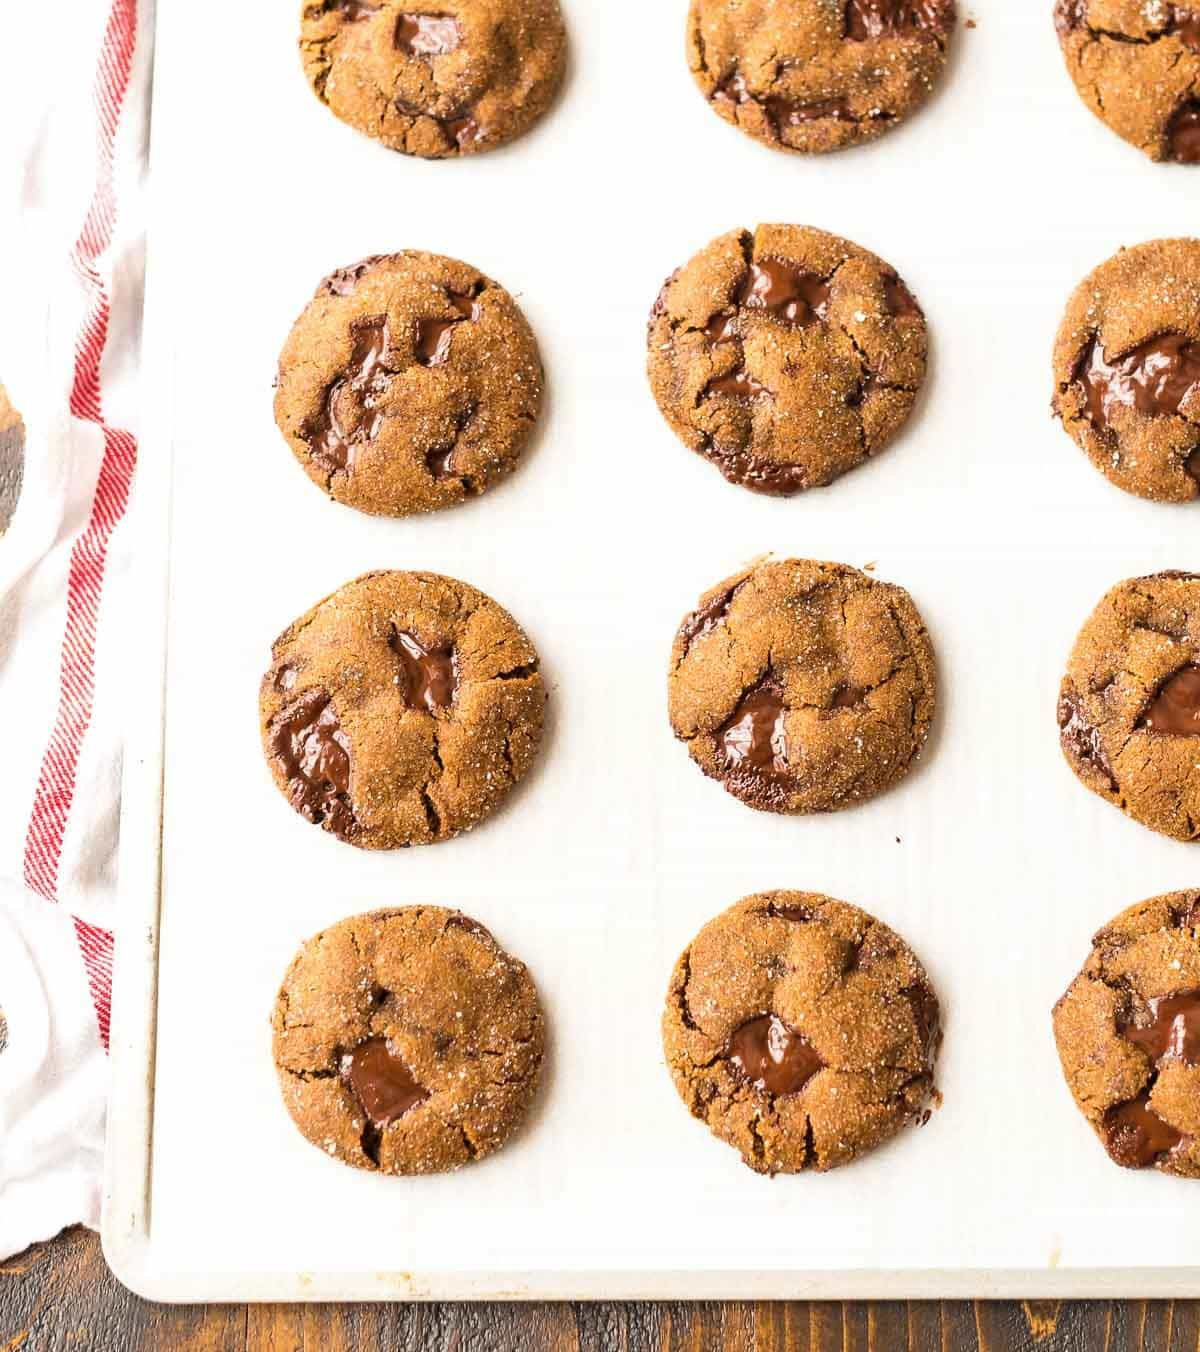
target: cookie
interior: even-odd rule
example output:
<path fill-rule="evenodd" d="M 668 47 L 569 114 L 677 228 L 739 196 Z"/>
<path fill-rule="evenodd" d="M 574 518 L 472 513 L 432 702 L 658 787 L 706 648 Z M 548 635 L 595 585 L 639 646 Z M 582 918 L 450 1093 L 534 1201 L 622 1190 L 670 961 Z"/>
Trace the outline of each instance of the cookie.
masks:
<path fill-rule="evenodd" d="M 1115 1163 L 1128 1168 L 1150 1167 L 1183 1177 L 1200 1178 L 1200 891 L 1180 891 L 1149 899 L 1127 909 L 1096 935 L 1086 964 L 1053 1009 L 1053 1028 L 1064 1075 L 1075 1101 Z"/>
<path fill-rule="evenodd" d="M 1200 497 L 1200 240 L 1170 238 L 1123 250 L 1091 273 L 1071 296 L 1054 348 L 1054 410 L 1078 445 L 1111 481 L 1131 494 L 1157 501 L 1184 502 Z"/>
<path fill-rule="evenodd" d="M 411 251 L 368 259 L 327 276 L 292 329 L 280 356 L 275 399 L 275 421 L 295 456 L 315 484 L 340 503 L 372 514 L 401 517 L 451 506 L 482 493 L 512 471 L 528 441 L 542 405 L 544 378 L 536 341 L 524 316 L 506 290 L 467 264 L 426 253 Z"/>
<path fill-rule="evenodd" d="M 1200 650 L 1200 575 L 1181 572 L 1167 572 L 1122 582 L 1106 595 L 1078 635 L 1060 690 L 1058 717 L 1063 754 L 1079 779 L 1087 787 L 1150 829 L 1186 842 L 1200 838 Z"/>
<path fill-rule="evenodd" d="M 541 738 L 546 692 L 535 649 L 514 619 L 492 600 L 463 582 L 429 573 L 374 572 L 352 581 L 308 611 L 276 640 L 259 696 L 264 751 L 276 784 L 299 814 L 345 842 L 365 849 L 380 850 L 445 841 L 477 824 L 496 810 L 534 762 Z"/>
<path fill-rule="evenodd" d="M 1154 160 L 1190 164 L 1200 162 L 1200 9 L 1164 0 L 1056 0 L 1054 21 L 1068 70 L 1083 102 L 1114 131 Z"/>
<path fill-rule="evenodd" d="M 944 67 L 956 16 L 955 0 L 692 0 L 688 21 L 687 52 L 691 72 L 711 107 L 724 119 L 774 149 L 804 153 L 828 152 L 877 138 L 913 113 L 928 99 Z"/>
<path fill-rule="evenodd" d="M 664 1050 L 671 1076 L 684 1103 L 718 1138 L 735 1147 L 751 1170 L 766 1174 L 832 1170 L 883 1144 L 909 1123 L 926 1120 L 939 1097 L 934 1085 L 934 1065 L 942 1039 L 939 1005 L 921 963 L 905 942 L 883 923 L 854 906 L 809 892 L 773 891 L 747 897 L 705 925 L 676 963 L 671 977 L 662 1024 Z"/>
<path fill-rule="evenodd" d="M 672 728 L 702 770 L 748 806 L 764 811 L 798 814 L 833 811 L 859 804 L 902 780 L 925 745 L 936 707 L 935 655 L 921 617 L 907 592 L 837 563 L 766 560 L 715 586 L 683 621 L 674 640 L 669 677 L 669 714 Z"/>
<path fill-rule="evenodd" d="M 306 0 L 302 7 L 300 49 L 305 74 L 317 97 L 342 121 L 393 150 L 432 159 L 476 154 L 496 148 L 523 134 L 545 113 L 563 81 L 568 41 L 558 0 L 439 0 L 432 10 L 413 0 Z"/>
<path fill-rule="evenodd" d="M 525 966 L 506 952 L 483 926 L 459 912 L 426 905 L 373 912 L 344 920 L 305 942 L 289 966 L 277 998 L 272 1017 L 274 1058 L 285 1106 L 302 1135 L 329 1155 L 355 1167 L 399 1176 L 445 1172 L 495 1152 L 523 1122 L 537 1089 L 544 1051 L 544 1022 L 537 991 Z"/>
<path fill-rule="evenodd" d="M 794 226 L 762 226 L 754 233 L 737 229 L 717 239 L 667 280 L 652 310 L 648 336 L 648 374 L 660 410 L 682 443 L 711 461 L 729 481 L 764 494 L 786 496 L 827 484 L 882 450 L 907 420 L 926 373 L 927 337 L 924 313 L 894 269 L 863 248 L 816 229 Z"/>
<path fill-rule="evenodd" d="M 3 386 L 0 386 L 0 535 L 6 531 L 15 512 L 23 481 L 25 448 L 25 429 L 21 416 L 12 404 Z"/>

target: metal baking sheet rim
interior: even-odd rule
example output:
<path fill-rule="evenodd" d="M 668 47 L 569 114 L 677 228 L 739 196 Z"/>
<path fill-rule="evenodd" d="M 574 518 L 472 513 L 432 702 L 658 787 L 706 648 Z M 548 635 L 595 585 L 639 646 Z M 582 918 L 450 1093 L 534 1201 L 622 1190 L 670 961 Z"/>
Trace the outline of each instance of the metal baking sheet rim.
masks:
<path fill-rule="evenodd" d="M 151 1228 L 150 1178 L 153 1149 L 167 630 L 165 623 L 151 627 L 145 661 L 137 665 L 124 765 L 120 861 L 124 928 L 115 953 L 111 1048 L 111 1083 L 101 1238 L 104 1255 L 115 1276 L 132 1292 L 155 1302 L 505 1301 L 570 1300 L 857 1299 L 1184 1298 L 1200 1296 L 1200 1274 L 1193 1269 L 951 1270 L 787 1272 L 676 1271 L 646 1272 L 328 1272 L 187 1274 L 161 1266 L 156 1259 Z M 143 614 L 165 616 L 169 586 L 172 456 L 142 455 L 132 511 L 143 558 L 129 601 Z M 146 446 L 171 447 L 174 381 L 169 399 L 156 401 L 157 412 L 146 428 Z M 158 333 L 161 288 L 151 282 L 147 292 L 147 351 Z"/>
<path fill-rule="evenodd" d="M 142 616 L 160 616 L 163 623 L 147 625 L 141 660 L 130 668 L 130 711 L 123 775 L 120 858 L 122 928 L 114 959 L 110 1096 L 101 1229 L 102 1252 L 115 1276 L 135 1294 L 160 1303 L 443 1301 L 803 1299 L 1009 1299 L 1192 1298 L 1200 1296 L 1200 1271 L 1194 1268 L 948 1269 L 741 1272 L 725 1270 L 474 1272 L 181 1272 L 162 1265 L 156 1256 L 152 1228 L 151 1169 L 153 1154 L 166 701 L 167 611 L 169 590 L 175 381 L 172 365 L 167 383 L 155 383 L 155 398 L 142 401 L 147 411 L 130 522 L 141 550 L 127 601 Z M 148 267 L 143 351 L 171 352 L 166 285 Z"/>

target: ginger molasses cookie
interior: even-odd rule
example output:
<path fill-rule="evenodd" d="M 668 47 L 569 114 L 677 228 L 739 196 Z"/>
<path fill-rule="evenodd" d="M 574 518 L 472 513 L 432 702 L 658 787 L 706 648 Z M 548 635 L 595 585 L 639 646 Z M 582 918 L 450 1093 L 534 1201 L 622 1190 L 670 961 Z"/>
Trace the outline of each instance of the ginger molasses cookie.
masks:
<path fill-rule="evenodd" d="M 687 52 L 692 75 L 714 110 L 746 133 L 776 149 L 810 153 L 825 152 L 877 138 L 918 109 L 927 100 L 942 71 L 956 18 L 955 0 L 692 0 L 688 21 Z"/>
<path fill-rule="evenodd" d="M 559 0 L 438 0 L 432 5 L 416 0 L 303 0 L 300 47 L 305 74 L 318 98 L 341 120 L 393 150 L 430 159 L 475 154 L 501 146 L 526 132 L 546 111 L 559 88 L 565 70 L 567 41 Z"/>
<path fill-rule="evenodd" d="M 934 1064 L 942 1040 L 939 1005 L 920 961 L 899 935 L 855 906 L 810 893 L 777 890 L 747 897 L 708 923 L 674 965 L 662 1024 L 665 1055 L 675 1086 L 691 1113 L 738 1151 L 750 1169 L 767 1174 L 834 1169 L 884 1143 L 909 1123 L 925 1119 L 939 1098 L 934 1085 Z"/>
<path fill-rule="evenodd" d="M 1150 1167 L 1183 1177 L 1200 1178 L 1200 892 L 1186 891 L 1156 897 L 1129 907 L 1094 937 L 1092 951 L 1079 975 L 1053 1009 L 1053 1027 L 1062 1068 L 1074 1099 L 1114 1162 L 1129 1169 Z"/>
<path fill-rule="evenodd" d="M 669 711 L 672 728 L 701 769 L 747 805 L 760 810 L 796 814 L 839 810 L 870 799 L 902 779 L 924 747 L 937 705 L 934 651 L 920 615 L 907 592 L 838 563 L 766 560 L 719 584 L 701 598 L 698 609 L 685 618 L 674 641 L 669 678 Z"/>
<path fill-rule="evenodd" d="M 514 469 L 541 409 L 544 379 L 536 341 L 522 312 L 504 289 L 464 262 L 412 251 L 369 259 L 327 277 L 293 327 L 280 356 L 275 403 L 276 422 L 300 464 L 317 485 L 337 501 L 371 514 L 401 517 L 451 506 L 486 490 Z"/>
<path fill-rule="evenodd" d="M 651 314 L 648 338 L 648 371 L 653 393 L 666 420 L 685 445 L 709 459 L 729 481 L 765 494 L 785 496 L 827 484 L 880 451 L 906 422 L 926 373 L 927 327 L 919 304 L 893 268 L 863 248 L 816 229 L 794 226 L 762 226 L 754 233 L 737 229 L 712 242 L 666 282 Z"/>
<path fill-rule="evenodd" d="M 1061 686 L 1058 713 L 1062 749 L 1071 768 L 1084 785 L 1151 829 L 1179 840 L 1195 841 L 1200 835 L 1200 575 L 1168 572 L 1124 581 L 1106 595 L 1079 633 Z"/>
<path fill-rule="evenodd" d="M 25 449 L 25 427 L 20 414 L 12 404 L 3 386 L 0 386 L 0 535 L 6 531 L 14 515 L 23 484 Z"/>
<path fill-rule="evenodd" d="M 1093 271 L 1073 293 L 1060 327 L 1054 350 L 1054 409 L 1077 444 L 1113 483 L 1133 494 L 1157 501 L 1184 502 L 1200 497 L 1200 239 L 1166 239 L 1123 250 Z"/>
<path fill-rule="evenodd" d="M 397 1176 L 445 1172 L 490 1154 L 503 1145 L 524 1121 L 538 1084 L 544 1049 L 544 1020 L 535 986 L 525 966 L 506 952 L 483 926 L 459 912 L 426 905 L 374 912 L 344 920 L 305 942 L 287 970 L 272 1013 L 274 1059 L 285 1104 L 296 1126 L 311 1143 L 346 1164 Z"/>
<path fill-rule="evenodd" d="M 1200 6 L 1161 0 L 1055 0 L 1054 20 L 1067 67 L 1082 101 L 1117 134 L 1155 160 L 1200 164 Z"/>
<path fill-rule="evenodd" d="M 493 813 L 535 760 L 542 731 L 546 692 L 536 651 L 516 621 L 490 598 L 463 582 L 429 573 L 375 572 L 348 583 L 295 622 L 276 641 L 259 696 L 263 746 L 275 782 L 299 814 L 351 845 L 380 850 L 446 841 Z"/>

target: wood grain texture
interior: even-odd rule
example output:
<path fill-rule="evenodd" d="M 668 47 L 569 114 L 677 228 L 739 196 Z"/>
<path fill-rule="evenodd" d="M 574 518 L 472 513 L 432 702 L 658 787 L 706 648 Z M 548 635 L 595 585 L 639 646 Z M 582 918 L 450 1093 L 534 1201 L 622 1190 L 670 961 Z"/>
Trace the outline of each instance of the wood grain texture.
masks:
<path fill-rule="evenodd" d="M 74 1229 L 0 1265 L 0 1352 L 296 1352 L 609 1352 L 1199 1352 L 1200 1302 L 845 1303 L 437 1305 L 170 1307 L 150 1305 L 126 1292 L 107 1271 L 96 1236 Z"/>

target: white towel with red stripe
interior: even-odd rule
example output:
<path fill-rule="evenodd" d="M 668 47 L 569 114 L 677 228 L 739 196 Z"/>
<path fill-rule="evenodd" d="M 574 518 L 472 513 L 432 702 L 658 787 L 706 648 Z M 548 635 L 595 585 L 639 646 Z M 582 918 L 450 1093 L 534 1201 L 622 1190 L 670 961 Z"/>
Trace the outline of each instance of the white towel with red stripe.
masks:
<path fill-rule="evenodd" d="M 125 663 L 137 652 L 120 607 L 130 542 L 124 522 L 137 452 L 138 374 L 144 246 L 144 203 L 152 0 L 61 0 L 53 5 L 14 5 L 5 14 L 6 75 L 0 86 L 0 378 L 26 427 L 24 483 L 11 525 L 0 541 L 0 949 L 0 1259 L 74 1222 L 98 1223 L 105 1106 L 112 939 L 117 923 L 116 857 Z"/>

